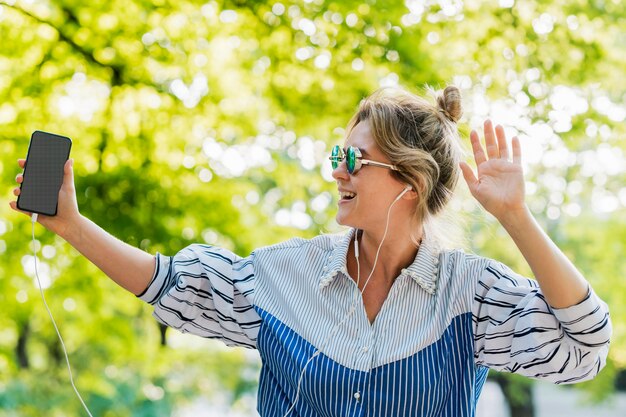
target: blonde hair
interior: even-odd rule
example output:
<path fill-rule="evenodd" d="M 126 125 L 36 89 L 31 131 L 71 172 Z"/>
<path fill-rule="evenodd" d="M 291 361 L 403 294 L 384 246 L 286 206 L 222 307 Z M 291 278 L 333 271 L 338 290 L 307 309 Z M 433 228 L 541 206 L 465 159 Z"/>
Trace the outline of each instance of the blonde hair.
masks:
<path fill-rule="evenodd" d="M 389 159 L 390 163 L 396 165 L 400 170 L 392 172 L 399 180 L 412 186 L 418 193 L 414 221 L 427 227 L 430 219 L 442 212 L 452 196 L 460 175 L 459 163 L 463 157 L 456 123 L 462 115 L 461 96 L 457 86 L 448 86 L 442 91 L 427 89 L 434 100 L 430 101 L 426 99 L 398 88 L 384 88 L 378 90 L 361 102 L 360 107 L 349 123 L 347 131 L 348 136 L 358 123 L 367 121 L 377 145 Z"/>

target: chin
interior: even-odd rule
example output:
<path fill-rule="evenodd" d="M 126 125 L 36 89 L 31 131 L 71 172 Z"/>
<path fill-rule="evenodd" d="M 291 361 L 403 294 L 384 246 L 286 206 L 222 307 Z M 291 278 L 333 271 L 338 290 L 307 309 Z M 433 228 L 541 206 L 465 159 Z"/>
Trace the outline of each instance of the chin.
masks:
<path fill-rule="evenodd" d="M 347 216 L 342 216 L 338 213 L 335 218 L 336 219 L 336 223 L 340 225 L 340 226 L 356 228 L 359 229 L 359 225 L 352 221 L 348 218 L 345 217 Z"/>
<path fill-rule="evenodd" d="M 337 213 L 335 219 L 337 224 L 338 224 L 341 226 L 351 226 L 345 217 L 340 215 L 341 214 Z"/>

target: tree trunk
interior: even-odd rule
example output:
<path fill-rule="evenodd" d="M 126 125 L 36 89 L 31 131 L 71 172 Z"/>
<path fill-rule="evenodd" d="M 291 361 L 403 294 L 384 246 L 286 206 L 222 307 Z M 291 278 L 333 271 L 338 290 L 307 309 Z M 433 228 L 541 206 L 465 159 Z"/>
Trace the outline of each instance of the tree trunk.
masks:
<path fill-rule="evenodd" d="M 162 346 L 166 346 L 167 344 L 166 334 L 168 327 L 160 323 L 158 323 L 160 332 L 161 339 L 160 340 L 160 345 Z"/>
<path fill-rule="evenodd" d="M 532 387 L 533 385 L 531 380 L 518 378 L 512 375 L 494 373 L 493 375 L 490 375 L 490 379 L 499 385 L 507 401 L 511 417 L 535 417 L 535 408 Z"/>
<path fill-rule="evenodd" d="M 27 320 L 22 326 L 20 326 L 18 338 L 15 350 L 17 358 L 18 365 L 20 369 L 29 369 L 29 360 L 28 355 L 26 349 L 27 343 L 30 333 L 30 325 Z"/>

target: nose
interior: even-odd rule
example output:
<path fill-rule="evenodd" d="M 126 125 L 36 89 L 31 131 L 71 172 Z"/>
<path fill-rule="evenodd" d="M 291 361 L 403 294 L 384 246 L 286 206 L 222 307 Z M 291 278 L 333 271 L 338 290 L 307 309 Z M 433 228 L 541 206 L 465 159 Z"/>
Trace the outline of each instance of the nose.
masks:
<path fill-rule="evenodd" d="M 350 176 L 347 170 L 347 166 L 345 158 L 344 158 L 335 169 L 333 169 L 332 173 L 332 177 L 336 180 L 348 180 Z"/>

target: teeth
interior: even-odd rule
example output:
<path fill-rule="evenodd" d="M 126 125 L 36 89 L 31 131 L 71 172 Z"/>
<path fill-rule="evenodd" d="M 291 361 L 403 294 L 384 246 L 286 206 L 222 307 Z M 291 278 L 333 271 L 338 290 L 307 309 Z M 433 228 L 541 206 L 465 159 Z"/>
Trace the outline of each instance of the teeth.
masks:
<path fill-rule="evenodd" d="M 356 194 L 355 193 L 347 192 L 340 192 L 340 198 L 342 199 L 347 198 L 351 198 L 355 197 Z"/>

